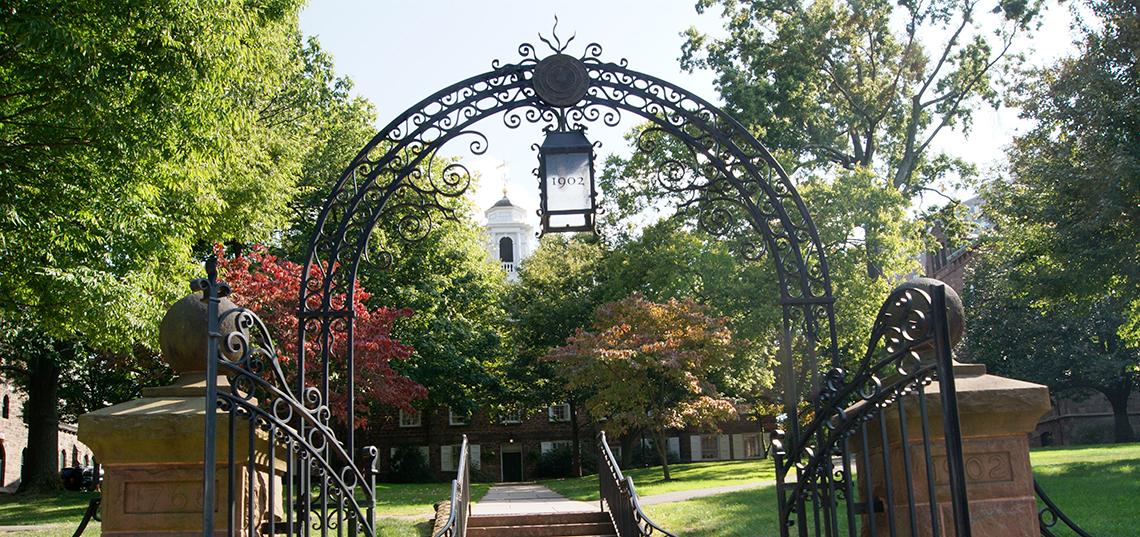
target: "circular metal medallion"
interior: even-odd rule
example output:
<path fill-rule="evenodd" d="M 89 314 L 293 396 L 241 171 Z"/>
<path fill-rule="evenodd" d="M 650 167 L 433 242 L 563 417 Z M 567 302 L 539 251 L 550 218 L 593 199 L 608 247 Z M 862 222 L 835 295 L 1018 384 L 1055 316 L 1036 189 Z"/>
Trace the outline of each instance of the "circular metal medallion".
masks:
<path fill-rule="evenodd" d="M 538 96 L 547 104 L 557 107 L 568 107 L 577 104 L 586 94 L 589 84 L 589 80 L 587 71 L 581 60 L 565 54 L 556 54 L 540 61 L 535 68 L 533 78 L 533 86 Z"/>

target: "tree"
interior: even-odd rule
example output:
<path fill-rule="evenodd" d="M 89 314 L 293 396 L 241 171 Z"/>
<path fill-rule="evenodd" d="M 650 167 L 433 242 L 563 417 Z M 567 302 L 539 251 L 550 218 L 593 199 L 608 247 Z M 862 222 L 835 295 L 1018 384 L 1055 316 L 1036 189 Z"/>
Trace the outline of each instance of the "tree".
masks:
<path fill-rule="evenodd" d="M 1131 297 L 1121 335 L 1133 347 L 1140 346 L 1140 186 L 1140 69 L 1137 56 L 1140 45 L 1139 9 L 1133 1 L 1093 0 L 1085 2 L 1101 24 L 1077 28 L 1084 35 L 1080 53 L 1055 65 L 1029 72 L 1014 100 L 1025 118 L 1035 121 L 1034 128 L 1013 142 L 1007 179 L 991 183 L 984 191 L 989 217 L 1001 235 L 1019 249 L 1018 270 L 1010 273 L 1019 289 L 1031 285 L 1039 299 L 1053 303 L 1068 301 L 1098 302 L 1106 296 Z"/>
<path fill-rule="evenodd" d="M 1090 302 L 1056 302 L 1035 293 L 1033 287 L 1018 289 L 1011 272 L 1019 270 L 1015 257 L 1007 257 L 994 250 L 1003 246 L 996 244 L 992 247 L 980 246 L 978 257 L 970 269 L 965 301 L 967 314 L 967 344 L 963 346 L 968 359 L 986 364 L 993 372 L 1048 385 L 1051 390 L 1081 394 L 1093 391 L 1103 394 L 1113 409 L 1115 442 L 1131 442 L 1134 438 L 1128 411 L 1128 401 L 1140 384 L 1140 350 L 1127 344 L 1118 334 L 1124 319 L 1126 300 L 1118 295 L 1109 294 Z"/>
<path fill-rule="evenodd" d="M 1100 390 L 1114 407 L 1116 440 L 1127 441 L 1134 436 L 1125 410 L 1140 371 L 1140 337 L 1135 333 L 1140 298 L 1140 155 L 1140 72 L 1137 68 L 1137 52 L 1140 48 L 1140 27 L 1136 3 L 1119 0 L 1094 0 L 1086 3 L 1101 24 L 1078 28 L 1084 37 L 1080 53 L 1049 67 L 1028 72 L 1015 101 L 1036 125 L 1026 134 L 1016 138 L 1010 152 L 1009 176 L 984 185 L 985 215 L 993 226 L 983 237 L 978 263 L 967 281 L 969 347 L 971 355 L 1003 372 L 1048 384 L 1055 389 Z"/>
<path fill-rule="evenodd" d="M 634 430 L 649 430 L 653 436 L 665 480 L 670 480 L 665 433 L 668 429 L 689 426 L 714 427 L 717 421 L 736 415 L 732 403 L 722 397 L 715 386 L 707 381 L 708 373 L 723 364 L 734 351 L 733 339 L 725 319 L 711 315 L 709 309 L 691 300 L 671 300 L 656 304 L 636 294 L 628 298 L 602 305 L 596 311 L 591 331 L 579 330 L 567 340 L 567 344 L 551 352 L 547 359 L 558 362 L 559 371 L 570 389 L 585 387 L 592 392 L 585 402 L 587 412 L 596 420 L 607 420 L 606 427 L 619 435 Z"/>
<path fill-rule="evenodd" d="M 354 370 L 348 373 L 345 361 L 348 349 L 347 333 L 336 330 L 331 331 L 330 370 L 337 373 L 331 383 L 328 404 L 334 415 L 343 420 L 347 414 L 346 374 L 354 375 L 355 427 L 367 425 L 369 404 L 377 403 L 411 410 L 411 403 L 426 396 L 424 387 L 395 371 L 394 362 L 409 359 L 413 350 L 390 337 L 396 319 L 412 315 L 411 309 L 369 308 L 364 305 L 370 295 L 355 281 L 356 286 L 352 306 L 354 317 L 353 334 Z M 296 333 L 298 322 L 297 316 L 302 267 L 296 263 L 278 258 L 259 247 L 247 254 L 227 258 L 221 246 L 216 246 L 221 276 L 233 289 L 231 299 L 237 304 L 253 311 L 264 321 L 270 330 L 282 363 L 289 364 L 298 356 Z M 306 361 L 306 375 L 310 378 L 323 374 L 323 366 L 317 358 Z M 307 357 L 321 356 L 320 342 L 314 337 L 305 341 Z M 334 303 L 344 304 L 348 297 L 343 293 L 329 298 Z"/>
<path fill-rule="evenodd" d="M 581 234 L 569 235 L 555 234 L 545 236 L 536 251 L 521 264 L 518 273 L 519 281 L 508 289 L 504 297 L 505 308 L 510 320 L 511 340 L 515 347 L 513 356 L 501 370 L 504 385 L 501 399 L 524 409 L 534 409 L 564 402 L 570 404 L 572 440 L 572 469 L 577 476 L 582 474 L 579 411 L 591 388 L 585 386 L 571 391 L 561 382 L 551 362 L 542 360 L 551 350 L 561 345 L 578 329 L 588 326 L 594 310 L 602 303 L 600 282 L 607 276 L 601 269 L 606 250 L 596 236 Z"/>
<path fill-rule="evenodd" d="M 317 49 L 302 46 L 296 18 L 300 3 L 291 0 L 209 3 L 134 0 L 114 3 L 48 1 L 10 3 L 0 14 L 0 186 L 0 260 L 8 276 L 0 282 L 0 317 L 44 335 L 38 356 L 30 348 L 5 366 L 28 390 L 29 452 L 22 490 L 58 488 L 53 448 L 57 441 L 59 371 L 80 367 L 89 357 L 106 353 L 130 354 L 138 344 L 153 347 L 163 306 L 185 292 L 185 281 L 201 274 L 199 259 L 215 241 L 250 243 L 266 240 L 285 223 L 305 148 L 321 133 L 308 128 L 327 100 L 313 98 L 329 80 L 319 63 L 305 62 Z"/>
<path fill-rule="evenodd" d="M 971 179 L 976 173 L 973 166 L 953 155 L 935 151 L 933 143 L 943 131 L 956 128 L 968 134 L 974 110 L 985 103 L 997 107 L 999 97 L 993 73 L 1018 64 L 1021 58 L 1008 52 L 1019 37 L 1028 32 L 1041 4 L 1040 0 L 999 0 L 989 21 L 979 0 L 816 0 L 780 0 L 745 2 L 734 0 L 698 0 L 697 11 L 721 7 L 727 35 L 717 40 L 689 28 L 680 63 L 688 70 L 707 69 L 716 73 L 716 84 L 727 110 L 774 150 L 783 165 L 801 177 L 841 176 L 843 172 L 875 179 L 876 187 L 897 190 L 906 204 L 927 192 L 945 196 L 937 183 L 946 178 Z M 864 268 L 872 280 L 896 276 L 880 253 L 896 240 L 872 224 L 860 228 L 860 245 L 866 252 Z M 928 49 L 928 36 L 945 34 L 945 41 Z M 983 23 L 995 28 L 993 38 Z"/>
<path fill-rule="evenodd" d="M 719 6 L 728 35 L 716 40 L 690 27 L 682 53 L 681 65 L 688 70 L 709 69 L 717 74 L 716 84 L 730 111 L 775 149 L 788 156 L 783 162 L 795 169 L 828 170 L 833 164 L 847 169 L 870 168 L 909 198 L 922 192 L 932 180 L 963 164 L 946 155 L 929 155 L 931 144 L 943 129 L 959 127 L 968 132 L 974 109 L 981 103 L 997 104 L 993 72 L 1016 59 L 1008 53 L 1014 41 L 1028 30 L 1041 2 L 1010 0 L 998 2 L 989 23 L 996 26 L 995 39 L 988 38 L 978 0 L 831 1 L 775 0 L 769 1 L 699 0 L 698 13 Z M 924 39 L 931 34 L 948 36 L 942 45 L 928 49 Z"/>

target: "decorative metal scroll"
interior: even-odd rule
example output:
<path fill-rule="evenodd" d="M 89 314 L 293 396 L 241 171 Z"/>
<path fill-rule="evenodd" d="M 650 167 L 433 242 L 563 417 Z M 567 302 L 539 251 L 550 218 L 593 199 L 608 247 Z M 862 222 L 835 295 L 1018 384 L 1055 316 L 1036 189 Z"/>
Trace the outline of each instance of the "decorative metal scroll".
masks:
<path fill-rule="evenodd" d="M 1038 500 L 1043 506 L 1038 513 L 1039 524 L 1042 537 L 1058 537 L 1065 534 L 1070 533 L 1083 537 L 1093 537 L 1064 513 L 1046 493 L 1039 483 L 1034 478 L 1034 489 Z M 1058 527 L 1067 529 L 1068 533 L 1057 533 Z"/>
<path fill-rule="evenodd" d="M 208 412 L 207 434 L 205 505 L 218 505 L 218 510 L 204 510 L 204 534 L 215 535 L 211 528 L 226 535 L 375 535 L 375 464 L 378 454 L 375 448 L 361 449 L 362 472 L 330 427 L 330 410 L 317 387 L 307 387 L 297 396 L 292 389 L 266 327 L 253 311 L 240 307 L 218 313 L 218 300 L 230 293 L 227 285 L 217 281 L 213 259 L 207 265 L 208 278 L 194 282 L 209 303 L 210 341 L 209 382 L 207 401 L 216 401 L 218 412 Z"/>
<path fill-rule="evenodd" d="M 624 476 L 609 446 L 604 430 L 598 434 L 598 458 L 600 462 L 598 475 L 600 498 L 613 523 L 619 537 L 648 537 L 652 536 L 675 537 L 673 534 L 661 528 L 651 521 L 642 509 L 632 478 Z"/>
<path fill-rule="evenodd" d="M 777 487 L 781 535 L 871 536 L 924 535 L 969 537 L 970 528 L 963 459 L 943 287 L 940 283 L 924 289 L 906 288 L 894 291 L 878 313 L 867 352 L 852 372 L 838 367 L 828 372 L 813 406 L 812 418 L 802 431 L 801 442 L 788 443 L 778 431 L 773 444 L 777 469 Z M 932 410 L 941 411 L 943 428 L 934 430 L 929 415 Z M 949 496 L 953 525 L 945 525 L 942 506 Z M 938 393 L 928 396 L 928 386 L 938 381 Z"/>
<path fill-rule="evenodd" d="M 466 193 L 472 177 L 462 163 L 441 156 L 445 146 L 479 156 L 487 151 L 489 141 L 476 127 L 480 121 L 498 117 L 508 129 L 534 123 L 547 128 L 575 129 L 595 125 L 615 127 L 626 113 L 646 120 L 657 132 L 679 142 L 700 165 L 670 177 L 669 190 L 685 198 L 681 207 L 699 211 L 699 225 L 716 236 L 730 238 L 748 259 L 770 258 L 775 266 L 784 314 L 784 371 L 786 402 L 794 423 L 799 401 L 819 389 L 817 358 L 821 354 L 831 367 L 838 365 L 832 291 L 823 249 L 810 217 L 791 180 L 769 152 L 746 128 L 712 104 L 673 84 L 628 68 L 627 61 L 604 61 L 601 46 L 589 43 L 580 56 L 570 56 L 560 40 L 550 56 L 540 57 L 532 44 L 522 44 L 516 63 L 492 62 L 492 70 L 446 87 L 407 110 L 382 129 L 352 161 L 329 194 L 311 238 L 302 280 L 299 339 L 319 342 L 319 356 L 305 356 L 305 344 L 298 345 L 300 362 L 316 360 L 325 365 L 323 378 L 298 380 L 298 386 L 328 386 L 329 363 L 353 364 L 352 356 L 333 356 L 333 332 L 343 332 L 352 339 L 352 279 L 364 263 L 383 269 L 393 264 L 403 245 L 424 240 L 440 220 L 457 217 L 451 200 Z M 344 435 L 349 450 L 355 445 L 351 430 Z M 340 303 L 331 298 L 347 292 L 349 299 Z M 351 417 L 354 406 L 350 396 L 345 411 Z M 370 245 L 370 238 L 379 235 L 385 240 Z"/>

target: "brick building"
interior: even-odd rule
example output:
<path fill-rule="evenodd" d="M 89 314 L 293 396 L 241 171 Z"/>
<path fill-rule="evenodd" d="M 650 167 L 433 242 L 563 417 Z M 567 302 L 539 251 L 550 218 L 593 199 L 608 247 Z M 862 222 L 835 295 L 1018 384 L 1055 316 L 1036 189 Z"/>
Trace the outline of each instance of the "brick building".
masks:
<path fill-rule="evenodd" d="M 521 481 L 534 480 L 540 455 L 560 447 L 572 447 L 571 406 L 563 403 L 538 412 L 508 414 L 496 417 L 480 412 L 468 417 L 456 414 L 445 408 L 424 415 L 396 410 L 371 423 L 366 442 L 378 448 L 380 457 L 378 467 L 383 481 L 391 476 L 393 457 L 400 448 L 418 449 L 427 462 L 434 477 L 441 480 L 453 478 L 456 470 L 459 446 L 463 435 L 467 435 L 474 479 L 484 481 Z M 666 445 L 671 459 L 684 462 L 700 461 L 753 459 L 766 457 L 770 440 L 767 431 L 772 430 L 774 423 L 743 419 L 720 424 L 720 431 L 674 430 L 667 435 Z M 597 427 L 579 413 L 579 440 L 584 453 L 594 450 Z M 634 437 L 621 442 L 610 437 L 611 447 L 616 457 L 622 458 L 622 448 L 636 449 L 639 444 L 648 449 L 650 445 L 648 438 Z"/>
<path fill-rule="evenodd" d="M 20 483 L 24 453 L 28 442 L 28 430 L 23 418 L 23 407 L 27 397 L 4 378 L 0 378 L 0 493 L 14 493 Z M 89 466 L 93 464 L 93 454 L 87 446 L 78 441 L 75 426 L 61 423 L 59 430 L 59 443 L 57 447 L 59 454 L 59 469 L 76 466 Z"/>

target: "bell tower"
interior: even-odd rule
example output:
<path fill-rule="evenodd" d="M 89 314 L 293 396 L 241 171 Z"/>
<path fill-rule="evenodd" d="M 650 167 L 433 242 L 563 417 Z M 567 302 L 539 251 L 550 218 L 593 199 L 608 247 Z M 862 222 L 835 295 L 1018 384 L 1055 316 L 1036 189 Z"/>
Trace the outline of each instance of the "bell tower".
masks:
<path fill-rule="evenodd" d="M 534 231 L 532 226 L 528 223 L 525 209 L 514 205 L 507 196 L 506 187 L 503 188 L 503 198 L 484 212 L 487 220 L 486 229 L 488 237 L 487 249 L 492 259 L 500 263 L 509 281 L 516 281 L 518 265 L 533 252 Z"/>

